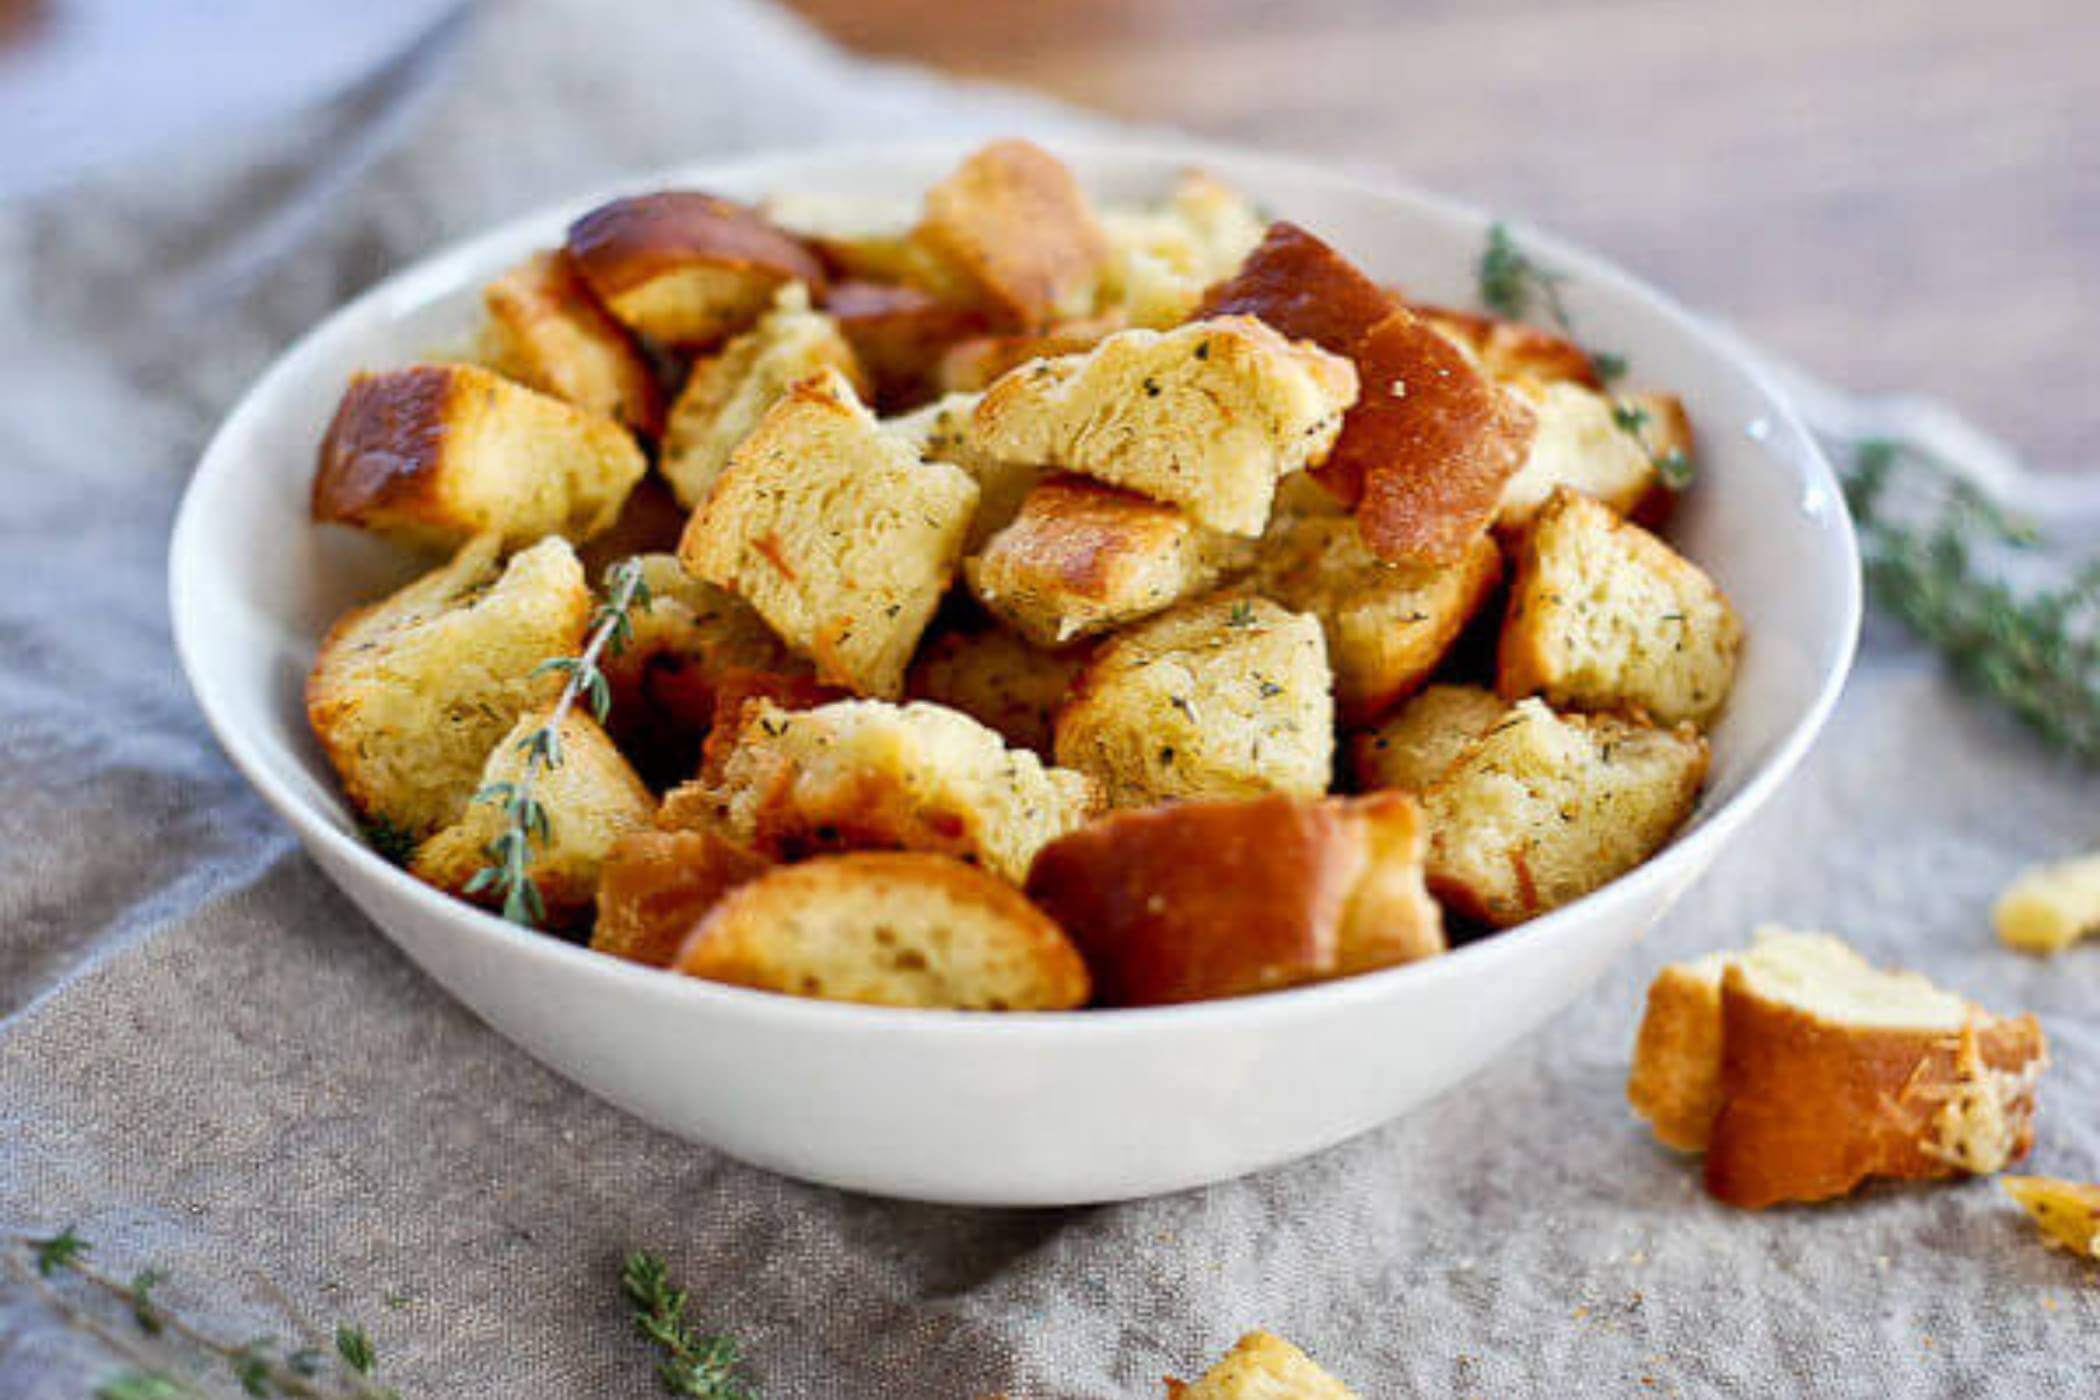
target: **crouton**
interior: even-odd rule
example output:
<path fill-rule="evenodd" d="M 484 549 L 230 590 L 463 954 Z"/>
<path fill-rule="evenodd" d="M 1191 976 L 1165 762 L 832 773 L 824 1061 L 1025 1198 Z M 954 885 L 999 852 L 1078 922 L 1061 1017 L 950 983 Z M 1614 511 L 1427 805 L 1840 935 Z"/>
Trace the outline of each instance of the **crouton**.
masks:
<path fill-rule="evenodd" d="M 2085 1260 L 2100 1260 L 2100 1186 L 2037 1176 L 2012 1176 L 2001 1179 L 2002 1188 L 2027 1212 L 2048 1243 Z"/>
<path fill-rule="evenodd" d="M 793 995 L 877 1005 L 993 1011 L 1065 1010 L 1083 1005 L 1090 993 L 1085 965 L 1055 924 L 1006 883 L 946 856 L 917 852 L 861 852 L 783 866 L 734 890 L 707 915 L 679 954 L 675 969 L 691 976 Z"/>
<path fill-rule="evenodd" d="M 958 341 L 947 348 L 936 365 L 935 384 L 943 394 L 981 392 L 1007 373 L 1037 360 L 1083 353 L 1092 349 L 1109 336 L 1130 327 L 1128 320 L 1118 312 L 1059 322 L 1037 332 L 974 335 Z"/>
<path fill-rule="evenodd" d="M 910 413 L 884 421 L 883 429 L 910 445 L 923 461 L 946 463 L 963 469 L 979 487 L 979 499 L 965 539 L 964 554 L 973 556 L 1017 515 L 1025 498 L 1045 474 L 1042 468 L 1025 462 L 1000 460 L 974 450 L 969 437 L 970 422 L 980 395 L 959 393 L 947 395 Z"/>
<path fill-rule="evenodd" d="M 658 465 L 682 504 L 696 509 L 704 500 L 736 447 L 754 430 L 763 416 L 793 385 L 834 368 L 862 394 L 867 386 L 853 350 L 830 316 L 810 310 L 806 289 L 798 284 L 784 288 L 771 310 L 751 329 L 735 337 L 716 356 L 698 362 L 672 408 Z"/>
<path fill-rule="evenodd" d="M 2001 896 L 1994 909 L 1995 929 L 2003 942 L 2022 951 L 2045 955 L 2057 953 L 2084 937 L 2100 933 L 2100 854 L 2027 869 Z"/>
<path fill-rule="evenodd" d="M 648 828 L 655 809 L 655 800 L 592 716 L 573 706 L 561 716 L 558 728 L 560 764 L 537 769 L 531 791 L 548 817 L 544 835 L 533 843 L 527 871 L 543 902 L 545 927 L 568 930 L 588 922 L 594 907 L 600 871 L 615 842 L 623 835 Z M 502 901 L 497 890 L 473 891 L 475 876 L 491 863 L 487 851 L 507 823 L 502 802 L 474 799 L 457 818 L 418 847 L 409 868 L 419 878 L 458 897 L 494 905 Z M 488 754 L 478 783 L 481 790 L 520 782 L 526 770 L 529 735 L 552 720 L 552 702 L 528 709 Z"/>
<path fill-rule="evenodd" d="M 1622 517 L 1633 518 L 1643 513 L 1653 495 L 1666 491 L 1653 454 L 1635 429 L 1645 425 L 1648 410 L 1617 403 L 1574 382 L 1558 382 L 1520 390 L 1536 419 L 1536 429 L 1522 466 L 1504 485 L 1495 524 L 1506 530 L 1520 530 L 1532 521 L 1556 489 L 1567 488 L 1594 499 Z"/>
<path fill-rule="evenodd" d="M 1624 521 L 1590 497 L 1563 488 L 1555 492 L 1534 519 L 1520 547 L 1499 649 L 1497 687 L 1506 699 L 1542 692 L 1554 705 L 1589 710 L 1640 709 L 1663 723 L 1711 724 L 1729 695 L 1741 642 L 1741 625 L 1731 603 L 1706 574 L 1648 531 Z"/>
<path fill-rule="evenodd" d="M 615 841 L 602 867 L 596 900 L 597 916 L 589 946 L 595 950 L 652 967 L 669 967 L 698 923 L 729 891 L 763 874 L 772 863 L 710 831 L 651 831 L 626 834 Z"/>
<path fill-rule="evenodd" d="M 546 659 L 576 653 L 594 603 L 571 547 L 552 538 L 499 564 L 497 536 L 487 535 L 466 544 L 449 563 L 375 604 L 353 610 L 336 622 L 323 639 L 305 690 L 308 719 L 356 814 L 420 839 L 456 818 L 475 789 L 488 753 L 528 706 L 560 689 L 559 677 L 533 674 Z"/>
<path fill-rule="evenodd" d="M 985 319 L 972 309 L 954 306 L 915 286 L 849 281 L 832 284 L 824 306 L 870 378 L 876 403 L 885 407 L 923 402 L 937 391 L 940 367 L 951 347 L 982 334 Z"/>
<path fill-rule="evenodd" d="M 1373 723 L 1427 681 L 1500 580 L 1502 557 L 1491 540 L 1482 535 L 1456 564 L 1446 567 L 1383 563 L 1370 552 L 1354 519 L 1344 516 L 1277 514 L 1262 545 L 1255 576 L 1255 588 L 1288 608 L 1317 617 L 1325 633 L 1339 716 L 1348 725 Z"/>
<path fill-rule="evenodd" d="M 1354 501 L 1364 539 L 1376 556 L 1395 563 L 1450 564 L 1464 557 L 1495 519 L 1506 482 L 1522 465 L 1535 424 L 1522 398 L 1501 388 L 1477 370 L 1446 339 L 1410 313 L 1399 309 L 1368 331 L 1352 353 L 1363 389 L 1318 477 L 1340 498 Z"/>
<path fill-rule="evenodd" d="M 1252 545 L 1201 528 L 1176 507 L 1074 475 L 1048 478 L 1029 493 L 1015 519 L 965 563 L 966 578 L 978 600 L 1040 646 L 1053 647 L 1145 617 L 1210 588 L 1251 563 Z"/>
<path fill-rule="evenodd" d="M 979 489 L 963 469 L 921 460 L 906 442 L 883 432 L 840 373 L 829 371 L 790 390 L 737 449 L 681 540 L 680 559 L 692 573 L 742 596 L 796 651 L 815 660 L 820 678 L 873 696 L 899 695 L 907 663 L 953 574 L 978 501 Z"/>
<path fill-rule="evenodd" d="M 745 723 L 765 705 L 786 712 L 801 712 L 852 698 L 851 693 L 819 682 L 806 671 L 784 671 L 733 669 L 716 681 L 712 713 L 697 779 L 701 788 L 721 781 L 729 760 L 742 740 Z M 695 824 L 675 819 L 679 807 L 675 800 L 695 784 L 687 784 L 668 795 L 660 823 L 672 827 Z"/>
<path fill-rule="evenodd" d="M 1767 928 L 1750 949 L 1674 966 L 1652 989 L 1629 1083 L 1629 1098 L 1671 1146 L 1706 1151 L 1705 1186 L 1724 1203 L 1754 1209 L 1786 1201 L 1816 1201 L 1846 1194 L 1870 1177 L 1925 1179 L 1995 1172 L 2024 1155 L 2031 1144 L 2036 1082 L 2047 1060 L 2045 1039 L 2033 1017 L 1999 1018 L 1911 973 L 1881 972 L 1835 938 Z"/>
<path fill-rule="evenodd" d="M 1141 211 L 1110 211 L 1101 215 L 1110 250 L 1100 291 L 1100 306 L 1120 312 L 1130 325 L 1163 330 L 1189 319 L 1210 286 L 1231 276 L 1260 242 L 1265 228 L 1257 211 L 1244 195 L 1201 171 L 1189 171 L 1178 180 L 1164 205 Z"/>
<path fill-rule="evenodd" d="M 1170 1378 L 1166 1383 L 1167 1400 L 1356 1400 L 1356 1393 L 1314 1364 L 1305 1354 L 1289 1342 L 1259 1330 L 1242 1336 L 1234 1348 L 1197 1382 L 1189 1385 Z"/>
<path fill-rule="evenodd" d="M 588 413 L 615 419 L 639 434 L 654 438 L 662 429 L 664 402 L 654 369 L 630 332 L 598 303 L 565 251 L 535 253 L 487 286 L 482 293 L 487 316 L 482 332 L 480 353 L 494 370 L 531 388 L 566 401 Z"/>
<path fill-rule="evenodd" d="M 1396 299 L 1328 244 L 1293 223 L 1279 221 L 1270 225 L 1260 243 L 1248 254 L 1236 273 L 1209 290 L 1196 314 L 1197 319 L 1242 315 L 1256 316 L 1288 339 L 1310 341 L 1333 354 L 1352 356 L 1366 335 L 1397 308 Z"/>
<path fill-rule="evenodd" d="M 923 292 L 941 304 L 984 318 L 984 310 L 976 305 L 980 295 L 974 277 L 920 235 L 920 203 L 909 198 L 842 196 L 804 191 L 775 194 L 764 203 L 763 213 L 813 248 L 834 281 L 900 286 Z"/>
<path fill-rule="evenodd" d="M 1665 843 L 1690 814 L 1708 767 L 1708 748 L 1693 728 L 1657 729 L 1610 716 L 1561 717 L 1535 700 L 1526 700 L 1460 756 L 1420 794 L 1431 826 L 1430 887 L 1449 907 L 1496 927 L 1509 927 L 1589 893 L 1643 862 Z"/>
<path fill-rule="evenodd" d="M 1325 456 L 1357 391 L 1350 363 L 1307 344 L 1293 344 L 1253 318 L 1231 317 L 1186 325 L 1169 332 L 1127 331 L 1110 337 L 1085 355 L 1040 361 L 1008 374 L 988 390 L 973 415 L 972 442 L 991 456 L 1064 468 L 1183 507 L 1196 523 L 1226 533 L 1255 537 L 1266 524 L 1279 479 Z"/>
<path fill-rule="evenodd" d="M 1061 161 L 1026 141 L 1006 140 L 989 144 L 966 159 L 958 169 L 928 191 L 916 238 L 970 277 L 983 301 L 1005 320 L 1027 331 L 1090 311 L 1107 258 L 1107 244 L 1083 193 Z"/>
<path fill-rule="evenodd" d="M 934 851 L 969 860 L 1019 884 L 1040 845 L 1084 821 L 1098 807 L 1094 786 L 1079 774 L 1045 765 L 1030 751 L 1009 749 L 997 733 L 958 711 L 922 701 L 901 705 L 855 699 L 793 713 L 763 702 L 747 712 L 737 743 L 706 787 L 719 829 L 764 854 L 786 860 L 838 849 L 906 849 Z"/>
<path fill-rule="evenodd" d="M 1391 789 L 1418 793 L 1427 789 L 1469 748 L 1509 714 L 1511 705 L 1488 690 L 1476 686 L 1439 684 L 1425 688 L 1407 702 L 1383 725 L 1355 736 L 1351 746 L 1352 770 L 1359 788 L 1366 790 Z"/>
<path fill-rule="evenodd" d="M 1534 388 L 1566 382 L 1595 391 L 1604 387 L 1590 354 L 1567 337 L 1528 323 L 1429 305 L 1409 304 L 1410 310 L 1461 348 L 1478 367 L 1497 381 Z"/>
<path fill-rule="evenodd" d="M 633 438 L 616 423 L 517 384 L 477 366 L 456 363 L 422 365 L 354 376 L 321 443 L 310 496 L 314 521 L 348 524 L 412 544 L 453 549 L 477 534 L 496 530 L 508 546 L 521 546 L 555 533 L 580 542 L 610 527 L 647 464 Z"/>
<path fill-rule="evenodd" d="M 1063 927 L 1087 960 L 1102 1005 L 1154 1005 L 1250 994 L 1419 959 L 1444 950 L 1441 915 L 1423 885 L 1424 832 L 1414 800 L 1396 793 L 1369 798 L 1304 800 L 1278 796 L 1239 801 L 1186 802 L 1112 814 L 1049 843 L 1036 858 L 1027 886 L 1029 895 Z"/>
<path fill-rule="evenodd" d="M 935 624 L 922 645 L 908 678 L 907 694 L 961 711 L 999 733 L 1010 747 L 1025 748 L 1047 758 L 1052 754 L 1054 715 L 1087 659 L 1084 647 L 1052 651 L 1038 648 L 1002 625 L 959 626 Z"/>
<path fill-rule="evenodd" d="M 1329 786 L 1333 743 L 1333 709 L 1324 640 L 1317 620 L 1256 597 L 1219 596 L 1181 606 L 1109 639 L 1088 661 L 1056 719 L 1054 749 L 1059 763 L 1096 778 L 1112 806 L 1135 806 L 1168 799 L 1252 797 L 1274 792 L 1317 797 Z"/>
<path fill-rule="evenodd" d="M 702 742 L 709 734 L 722 681 L 732 674 L 763 673 L 814 678 L 809 664 L 789 651 L 751 607 L 731 593 L 690 576 L 671 554 L 641 556 L 642 576 L 649 590 L 648 603 L 631 608 L 628 644 L 600 659 L 611 697 L 610 730 L 646 780 L 657 786 L 689 776 L 700 759 Z"/>
<path fill-rule="evenodd" d="M 819 297 L 827 284 L 823 268 L 807 247 L 752 209 L 715 196 L 685 191 L 669 191 L 615 200 L 583 216 L 568 229 L 566 249 L 598 298 L 621 322 L 660 343 L 684 351 L 705 351 L 748 328 L 770 306 L 782 284 L 800 281 Z"/>

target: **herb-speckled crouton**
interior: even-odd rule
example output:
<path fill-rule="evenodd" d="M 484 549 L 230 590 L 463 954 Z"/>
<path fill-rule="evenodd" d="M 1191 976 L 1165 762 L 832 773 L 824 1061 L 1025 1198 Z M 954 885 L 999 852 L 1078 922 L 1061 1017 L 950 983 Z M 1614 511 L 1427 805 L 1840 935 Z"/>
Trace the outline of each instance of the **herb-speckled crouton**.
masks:
<path fill-rule="evenodd" d="M 992 535 L 1012 521 L 1026 497 L 1044 475 L 1043 469 L 1030 463 L 997 460 L 973 449 L 969 439 L 969 423 L 981 396 L 973 393 L 954 393 L 883 423 L 883 429 L 910 445 L 923 461 L 943 463 L 963 469 L 979 487 L 979 499 L 965 541 L 965 555 L 975 555 Z"/>
<path fill-rule="evenodd" d="M 1446 771 L 1471 746 L 1510 713 L 1511 705 L 1489 690 L 1471 685 L 1431 685 L 1407 701 L 1391 718 L 1378 727 L 1355 736 L 1351 745 L 1352 772 L 1359 787 L 1365 790 L 1391 789 L 1422 792 Z"/>
<path fill-rule="evenodd" d="M 923 218 L 914 236 L 971 280 L 984 304 L 1009 323 L 1031 330 L 1091 310 L 1107 257 L 1107 243 L 1083 193 L 1064 164 L 1039 147 L 1021 140 L 1002 140 L 983 147 L 927 192 Z"/>

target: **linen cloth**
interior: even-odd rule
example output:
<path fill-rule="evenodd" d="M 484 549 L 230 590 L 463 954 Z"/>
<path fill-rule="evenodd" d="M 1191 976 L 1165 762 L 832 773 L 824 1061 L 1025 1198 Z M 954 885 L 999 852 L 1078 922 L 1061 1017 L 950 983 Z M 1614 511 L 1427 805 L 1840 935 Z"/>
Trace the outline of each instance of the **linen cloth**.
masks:
<path fill-rule="evenodd" d="M 198 245 L 241 226 L 268 179 L 220 179 L 188 161 L 0 221 L 0 753 L 0 1229 L 38 1235 L 73 1222 L 113 1273 L 162 1264 L 166 1301 L 234 1339 L 288 1329 L 297 1315 L 366 1325 L 387 1379 L 411 1396 L 644 1396 L 657 1387 L 616 1291 L 621 1253 L 642 1246 L 664 1255 L 706 1324 L 737 1336 L 764 1397 L 1149 1396 L 1165 1371 L 1191 1376 L 1251 1326 L 1288 1335 L 1366 1395 L 2077 1394 L 2100 1386 L 2100 1286 L 2073 1261 L 2042 1249 L 1992 1183 L 1877 1191 L 1838 1207 L 1736 1214 L 1702 1197 L 1695 1167 L 1653 1146 L 1623 1105 L 1623 1082 L 1643 988 L 1659 963 L 1742 942 L 1761 921 L 1840 930 L 1871 956 L 1916 967 L 1996 1008 L 2039 1012 L 2054 1045 L 2034 1169 L 2100 1178 L 2100 947 L 2041 963 L 1998 949 L 1987 926 L 1990 897 L 2023 863 L 2100 845 L 2097 783 L 1954 693 L 1929 656 L 1876 631 L 1832 727 L 1800 774 L 1645 945 L 1551 1026 L 1442 1102 L 1319 1157 L 1250 1179 L 1150 1202 L 1067 1211 L 996 1212 L 901 1205 L 793 1183 L 659 1134 L 541 1069 L 423 979 L 331 887 L 221 758 L 175 670 L 164 606 L 165 537 L 186 471 L 218 416 L 291 336 L 374 277 L 482 224 L 642 166 L 834 137 L 1068 131 L 1082 119 L 1030 100 L 847 61 L 781 15 L 742 0 L 597 6 L 521 0 L 490 14 L 432 118 L 258 287 L 210 319 L 148 329 L 153 282 Z M 0 1395 L 40 1400 L 84 1395 L 112 1363 L 24 1285 L 0 1281 Z"/>

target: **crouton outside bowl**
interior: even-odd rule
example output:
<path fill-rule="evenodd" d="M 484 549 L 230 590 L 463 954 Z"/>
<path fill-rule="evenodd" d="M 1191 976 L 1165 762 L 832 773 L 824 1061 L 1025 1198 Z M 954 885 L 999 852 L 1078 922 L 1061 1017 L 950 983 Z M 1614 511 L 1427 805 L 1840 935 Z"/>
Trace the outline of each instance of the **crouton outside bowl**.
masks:
<path fill-rule="evenodd" d="M 201 706 L 227 752 L 328 874 L 403 951 L 489 1023 L 550 1067 L 667 1131 L 792 1176 L 893 1196 L 959 1203 L 1066 1204 L 1134 1197 L 1196 1186 L 1279 1164 L 1359 1134 L 1451 1089 L 1578 996 L 1670 907 L 1799 760 L 1834 702 L 1852 656 L 1859 615 L 1858 558 L 1836 479 L 1789 407 L 1682 309 L 1618 271 L 1543 234 L 1517 230 L 1525 250 L 1568 275 L 1562 291 L 1584 339 L 1629 357 L 1639 379 L 1681 392 L 1701 432 L 1700 475 L 1670 531 L 1735 599 L 1748 637 L 1732 705 L 1715 732 L 1712 779 L 1689 826 L 1653 860 L 1594 894 L 1522 927 L 1413 965 L 1270 995 L 1160 1009 L 1012 1015 L 890 1010 L 794 999 L 657 972 L 513 926 L 417 882 L 362 843 L 302 715 L 301 689 L 318 640 L 331 618 L 411 576 L 418 563 L 374 539 L 307 521 L 314 449 L 353 370 L 406 363 L 469 334 L 483 285 L 610 194 L 679 186 L 753 200 L 779 190 L 912 200 L 967 152 L 962 141 L 934 147 L 827 149 L 666 171 L 512 223 L 431 257 L 359 297 L 291 347 L 235 408 L 204 454 L 176 524 L 170 568 L 176 645 Z M 1469 306 L 1488 217 L 1436 198 L 1284 160 L 1193 146 L 1116 144 L 1059 148 L 1098 200 L 1131 204 L 1158 196 L 1189 165 L 1205 167 L 1423 299 Z"/>

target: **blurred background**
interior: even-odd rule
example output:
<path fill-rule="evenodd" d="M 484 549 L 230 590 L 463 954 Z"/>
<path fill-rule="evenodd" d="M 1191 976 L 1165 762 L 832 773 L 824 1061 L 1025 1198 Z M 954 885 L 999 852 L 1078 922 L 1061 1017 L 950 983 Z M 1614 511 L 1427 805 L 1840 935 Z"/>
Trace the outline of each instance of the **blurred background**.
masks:
<path fill-rule="evenodd" d="M 2100 250 L 2100 63 L 2100 5 L 2092 1 L 1774 0 L 1748 7 L 1666 0 L 1426 0 L 789 0 L 789 8 L 849 52 L 1020 86 L 1115 117 L 1376 169 L 1558 230 L 1599 250 L 1847 389 L 1920 391 L 1944 397 L 2048 468 L 2083 466 L 2100 423 L 2100 339 L 2094 333 Z M 189 305 L 231 294 L 287 250 L 444 96 L 460 54 L 497 46 L 517 4 L 502 0 L 213 0 L 0 0 L 0 201 L 36 201 L 83 179 L 110 182 L 125 168 L 296 132 L 298 161 L 266 160 L 273 217 L 200 234 L 182 258 Z M 578 2 L 580 41 L 635 43 L 634 25 L 675 26 L 666 43 L 706 45 L 717 5 L 587 7 Z M 647 149 L 605 149 L 608 174 L 679 151 L 675 133 Z M 754 145 L 797 141 L 789 126 L 758 120 L 737 138 Z M 547 195 L 518 170 L 519 205 Z"/>

